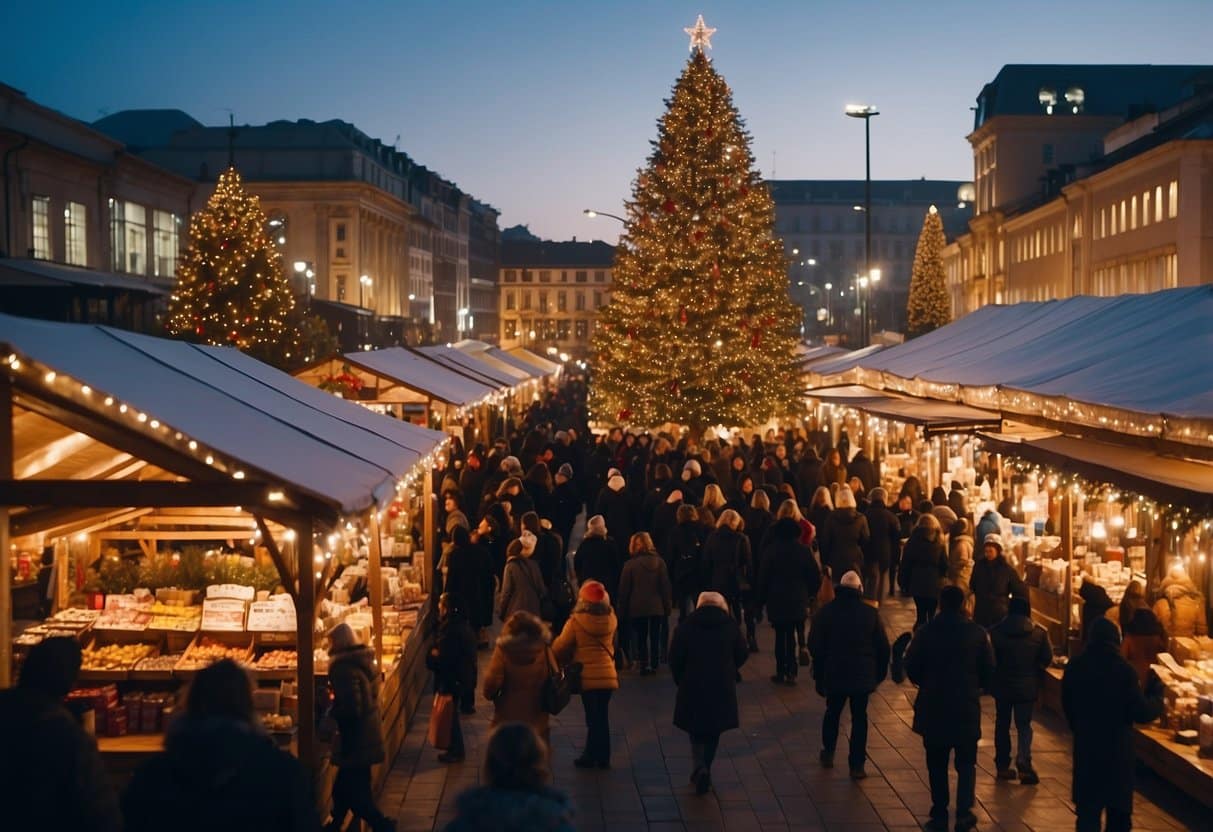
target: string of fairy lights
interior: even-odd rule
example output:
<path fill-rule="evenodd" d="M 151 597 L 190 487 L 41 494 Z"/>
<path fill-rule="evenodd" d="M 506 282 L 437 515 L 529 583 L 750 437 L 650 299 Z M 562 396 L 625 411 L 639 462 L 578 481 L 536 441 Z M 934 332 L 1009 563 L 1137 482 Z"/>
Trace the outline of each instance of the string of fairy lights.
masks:
<path fill-rule="evenodd" d="M 595 418 L 610 422 L 753 425 L 797 410 L 799 402 L 795 352 L 802 312 L 789 298 L 783 244 L 774 235 L 774 202 L 755 169 L 749 137 L 732 102 L 729 87 L 699 47 L 694 49 L 662 117 L 653 153 L 635 180 L 625 231 L 616 254 L 613 292 L 594 337 L 595 373 L 590 406 Z"/>

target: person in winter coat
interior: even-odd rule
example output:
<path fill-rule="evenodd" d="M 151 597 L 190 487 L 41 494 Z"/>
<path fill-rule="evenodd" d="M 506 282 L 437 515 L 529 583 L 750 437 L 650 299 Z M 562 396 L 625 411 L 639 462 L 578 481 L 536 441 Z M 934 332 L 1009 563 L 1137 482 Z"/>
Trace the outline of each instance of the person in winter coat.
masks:
<path fill-rule="evenodd" d="M 618 604 L 620 614 L 628 618 L 637 641 L 641 675 L 651 675 L 656 673 L 661 654 L 663 626 L 672 609 L 672 588 L 666 564 L 658 554 L 648 533 L 639 532 L 633 535 L 629 543 L 629 559 L 623 568 L 620 581 Z"/>
<path fill-rule="evenodd" d="M 1188 575 L 1182 564 L 1175 564 L 1161 584 L 1161 596 L 1154 605 L 1154 613 L 1171 637 L 1184 637 L 1207 636 L 1209 632 L 1207 623 L 1205 598 Z"/>
<path fill-rule="evenodd" d="M 975 539 L 984 541 L 986 536 L 990 534 L 1001 534 L 1001 525 L 1002 517 L 995 509 L 987 509 L 982 515 L 977 524 L 975 532 Z"/>
<path fill-rule="evenodd" d="M 1105 588 L 1092 580 L 1084 578 L 1078 594 L 1082 602 L 1080 625 L 1081 642 L 1085 644 L 1088 638 L 1091 627 L 1096 620 L 1106 617 L 1107 613 L 1116 606 Z"/>
<path fill-rule="evenodd" d="M 836 483 L 840 485 L 847 483 L 848 475 L 846 461 L 838 447 L 828 450 L 823 468 L 823 475 L 826 487 Z"/>
<path fill-rule="evenodd" d="M 970 580 L 970 588 L 974 596 L 973 619 L 979 625 L 988 628 L 1006 616 L 1010 596 L 1027 597 L 1027 589 L 1015 570 L 1007 561 L 1003 553 L 1002 538 L 997 535 L 987 535 L 983 540 L 983 558 L 974 565 Z"/>
<path fill-rule="evenodd" d="M 530 726 L 546 743 L 549 735 L 549 715 L 543 708 L 542 691 L 554 663 L 550 650 L 551 636 L 548 627 L 535 615 L 526 611 L 519 611 L 512 614 L 505 623 L 498 638 L 482 683 L 483 696 L 494 703 L 493 726 L 520 721 Z"/>
<path fill-rule="evenodd" d="M 599 515 L 595 515 L 588 520 L 584 536 L 574 556 L 573 567 L 578 582 L 597 581 L 601 583 L 612 598 L 617 591 L 619 578 L 622 570 L 622 558 L 614 538 L 607 536 L 608 528 L 603 517 Z"/>
<path fill-rule="evenodd" d="M 545 517 L 551 517 L 552 499 L 554 484 L 550 469 L 542 462 L 537 462 L 529 470 L 523 484 L 525 492 L 530 498 L 533 506 L 532 510 Z M 520 517 L 524 516 L 525 512 L 515 514 Z"/>
<path fill-rule="evenodd" d="M 379 673 L 374 664 L 374 654 L 370 648 L 359 643 L 349 625 L 341 623 L 329 633 L 330 647 L 329 683 L 333 693 L 332 714 L 338 726 L 338 739 L 332 755 L 332 762 L 339 770 L 333 786 L 333 816 L 336 821 L 343 819 L 346 808 L 377 831 L 394 829 L 394 823 L 380 812 L 374 801 L 371 788 L 371 766 L 385 761 L 385 749 L 378 701 L 379 691 Z"/>
<path fill-rule="evenodd" d="M 626 481 L 622 475 L 616 474 L 609 478 L 607 484 L 600 493 L 594 505 L 593 514 L 602 516 L 606 525 L 616 540 L 621 542 L 629 540 L 635 529 L 634 511 L 631 497 L 626 488 Z"/>
<path fill-rule="evenodd" d="M 824 524 L 824 529 L 818 526 L 819 542 L 823 563 L 829 570 L 831 577 L 836 580 L 849 571 L 862 572 L 864 560 L 863 550 L 870 539 L 870 531 L 866 517 L 859 513 L 854 495 L 850 487 L 844 485 L 839 488 L 835 500 L 836 507 Z"/>
<path fill-rule="evenodd" d="M 580 768 L 610 768 L 609 704 L 613 691 L 619 688 L 613 644 L 617 627 L 616 617 L 611 605 L 611 599 L 601 582 L 591 580 L 582 583 L 578 597 L 578 603 L 563 630 L 553 645 L 555 656 L 562 666 L 574 660 L 582 664 L 582 688 L 581 697 L 585 714 L 587 737 L 584 750 L 573 764 Z"/>
<path fill-rule="evenodd" d="M 949 536 L 948 562 L 947 581 L 951 584 L 961 587 L 968 597 L 970 591 L 971 578 L 974 565 L 974 541 L 969 532 L 968 520 L 960 517 Z"/>
<path fill-rule="evenodd" d="M 816 615 L 810 633 L 810 646 L 818 692 L 826 697 L 827 706 L 823 720 L 821 762 L 824 767 L 831 767 L 839 734 L 839 723 L 844 706 L 850 703 L 851 727 L 848 762 L 851 779 L 864 779 L 868 727 L 867 710 L 868 698 L 887 674 L 890 657 L 890 645 L 877 609 L 863 602 L 862 582 L 857 572 L 850 571 L 842 576 L 835 599 L 824 606 Z"/>
<path fill-rule="evenodd" d="M 1154 673 L 1150 675 L 1143 691 L 1133 667 L 1120 655 L 1119 635 L 1114 624 L 1101 617 L 1093 622 L 1085 650 L 1068 663 L 1062 681 L 1062 706 L 1073 736 L 1073 766 L 1072 797 L 1077 813 L 1076 829 L 1080 832 L 1099 830 L 1102 815 L 1106 814 L 1106 830 L 1130 830 L 1135 784 L 1134 724 L 1151 722 L 1161 716 L 1163 687 Z"/>
<path fill-rule="evenodd" d="M 824 485 L 823 464 L 815 450 L 811 447 L 806 447 L 795 469 L 795 484 L 800 503 L 807 505 L 818 488 Z"/>
<path fill-rule="evenodd" d="M 753 578 L 753 558 L 740 516 L 734 510 L 726 509 L 718 519 L 716 529 L 709 534 L 705 542 L 702 553 L 703 585 L 705 591 L 718 592 L 728 600 L 736 618 L 740 624 L 744 616 L 748 641 L 752 651 L 757 650 L 755 628 L 755 610 L 742 608 L 742 592 L 751 593 Z"/>
<path fill-rule="evenodd" d="M 525 611 L 540 617 L 546 589 L 543 575 L 533 556 L 538 539 L 528 531 L 523 531 L 522 535 L 511 543 L 507 551 L 507 557 L 498 604 L 498 617 L 503 621 L 508 620 L 516 611 Z"/>
<path fill-rule="evenodd" d="M 822 536 L 826 524 L 834 509 L 833 499 L 830 489 L 825 486 L 819 486 L 813 494 L 808 509 L 807 518 L 811 523 L 816 531 L 818 545 L 820 549 Z"/>
<path fill-rule="evenodd" d="M 1138 609 L 1151 609 L 1145 595 L 1145 585 L 1140 581 L 1132 579 L 1126 588 L 1118 609 L 1118 622 L 1123 635 Z"/>
<path fill-rule="evenodd" d="M 500 504 L 493 504 L 487 508 L 476 530 L 471 537 L 472 542 L 484 547 L 489 556 L 489 561 L 492 567 L 492 575 L 498 582 L 502 578 L 506 557 L 506 550 L 511 538 L 511 522 L 508 511 Z M 488 606 L 491 614 L 492 604 L 492 593 L 489 593 Z"/>
<path fill-rule="evenodd" d="M 702 587 L 702 549 L 705 539 L 697 514 L 697 509 L 691 505 L 683 504 L 678 507 L 676 516 L 677 524 L 668 537 L 665 553 L 670 574 L 675 598 L 678 606 L 680 622 L 692 612 Z"/>
<path fill-rule="evenodd" d="M 850 477 L 856 477 L 860 480 L 864 493 L 869 492 L 880 484 L 880 480 L 873 462 L 868 458 L 865 451 L 861 448 L 847 464 L 847 472 Z"/>
<path fill-rule="evenodd" d="M 904 481 L 898 495 L 898 504 L 901 505 L 902 498 L 909 497 L 910 501 L 909 507 L 913 509 L 926 498 L 920 480 L 914 476 L 909 476 Z"/>
<path fill-rule="evenodd" d="M 492 557 L 486 547 L 472 541 L 466 529 L 456 528 L 453 533 L 452 548 L 446 557 L 446 576 L 443 586 L 444 591 L 456 596 L 463 602 L 469 623 L 478 634 L 478 643 L 483 641 L 487 646 L 487 636 L 482 636 L 492 624 L 494 585 L 494 574 Z M 483 525 L 492 521 L 481 520 Z"/>
<path fill-rule="evenodd" d="M 552 531 L 550 522 L 542 520 L 536 512 L 529 512 L 521 517 L 521 525 L 524 533 L 529 533 L 535 538 L 534 551 L 531 557 L 538 568 L 543 580 L 544 591 L 548 598 L 552 599 L 558 621 L 547 622 L 553 626 L 563 626 L 563 620 L 560 616 L 567 615 L 571 607 L 570 599 L 562 603 L 558 600 L 564 594 L 563 583 L 566 579 L 566 565 L 562 550 L 562 543 L 558 535 Z"/>
<path fill-rule="evenodd" d="M 919 512 L 914 508 L 915 504 L 910 494 L 905 492 L 905 487 L 903 483 L 903 493 L 899 496 L 896 514 L 899 524 L 900 545 L 894 552 L 890 563 L 889 578 L 890 595 L 894 593 L 901 585 L 899 579 L 903 550 L 920 516 Z"/>
<path fill-rule="evenodd" d="M 739 670 L 748 658 L 749 650 L 738 626 L 730 614 L 727 602 L 719 593 L 705 592 L 698 597 L 696 610 L 680 622 L 673 635 L 669 653 L 669 663 L 675 683 L 678 687 L 673 720 L 675 726 L 689 734 L 692 746 L 692 780 L 699 795 L 711 789 L 711 768 L 722 732 L 740 727 L 736 686 Z"/>
<path fill-rule="evenodd" d="M 658 512 L 666 502 L 669 495 L 674 488 L 673 484 L 672 473 L 668 465 L 662 464 L 657 464 L 652 471 L 651 482 L 642 501 L 638 521 L 638 528 L 651 534 L 655 534 L 657 530 L 655 523 Z M 672 511 L 670 512 L 667 521 L 670 526 L 673 522 Z M 655 539 L 663 539 L 658 535 Z"/>
<path fill-rule="evenodd" d="M 562 539 L 562 555 L 567 554 L 573 529 L 581 509 L 582 499 L 574 478 L 574 469 L 567 462 L 559 467 L 554 479 L 555 484 L 550 503 L 552 525 Z"/>
<path fill-rule="evenodd" d="M 677 487 L 666 491 L 663 501 L 653 509 L 649 531 L 660 553 L 669 561 L 667 548 L 671 534 L 677 525 L 677 516 L 679 508 L 683 503 L 683 494 Z"/>
<path fill-rule="evenodd" d="M 680 487 L 683 492 L 685 501 L 693 505 L 699 505 L 703 498 L 705 486 L 709 483 L 703 476 L 701 463 L 696 459 L 687 459 L 683 467 L 681 474 L 682 483 Z"/>
<path fill-rule="evenodd" d="M 785 500 L 779 507 L 774 520 L 791 519 L 798 524 L 800 531 L 798 542 L 807 548 L 818 577 L 817 587 L 811 591 L 808 601 L 810 610 L 815 603 L 817 590 L 820 586 L 821 568 L 813 548 L 816 540 L 816 530 L 813 524 L 805 518 L 794 500 Z M 806 616 L 797 621 L 795 628 L 796 644 L 798 651 L 798 662 L 800 666 L 808 666 L 810 662 L 806 638 Z M 771 541 L 770 530 L 756 551 L 763 552 Z"/>
<path fill-rule="evenodd" d="M 815 597 L 821 582 L 820 571 L 808 547 L 801 543 L 801 529 L 799 523 L 790 516 L 775 521 L 766 537 L 759 559 L 760 565 L 756 590 L 759 610 L 765 608 L 767 616 L 775 630 L 775 659 L 776 673 L 772 680 L 778 684 L 795 684 L 798 668 L 795 634 L 802 627 L 810 600 Z"/>
<path fill-rule="evenodd" d="M 989 630 L 996 663 L 991 689 L 996 705 L 995 736 L 995 763 L 998 780 L 1018 779 L 1022 784 L 1031 785 L 1039 783 L 1039 778 L 1032 765 L 1031 755 L 1033 710 L 1039 694 L 1042 676 L 1052 662 L 1053 652 L 1047 632 L 1031 620 L 1029 601 L 1025 598 L 1015 597 L 1010 600 L 1008 615 Z M 1013 718 L 1019 743 L 1015 757 L 1016 769 L 1011 769 L 1011 750 L 1010 729 Z"/>
<path fill-rule="evenodd" d="M 477 448 L 469 455 L 466 463 L 459 476 L 459 489 L 461 496 L 461 504 L 466 507 L 474 515 L 482 500 L 487 472 L 484 467 L 484 448 Z M 468 518 L 472 522 L 477 522 L 480 518 L 473 516 Z"/>
<path fill-rule="evenodd" d="M 1136 610 L 1133 617 L 1124 628 L 1121 648 L 1122 656 L 1134 667 L 1143 690 L 1149 676 L 1151 665 L 1157 663 L 1159 654 L 1168 650 L 1168 635 L 1155 614 L 1147 606 Z"/>
<path fill-rule="evenodd" d="M 499 726 L 491 735 L 486 750 L 481 785 L 464 791 L 457 797 L 455 818 L 445 826 L 444 832 L 574 832 L 574 810 L 568 798 L 550 785 L 549 751 L 545 744 L 527 724 L 507 723 Z"/>
<path fill-rule="evenodd" d="M 76 638 L 52 637 L 32 647 L 23 664 L 16 687 L 0 691 L 0 735 L 3 739 L 0 761 L 0 795 L 3 799 L 6 828 L 116 832 L 123 827 L 117 798 L 93 738 L 88 736 L 62 701 L 77 679 L 82 660 L 80 643 Z"/>
<path fill-rule="evenodd" d="M 966 617 L 963 610 L 965 595 L 959 587 L 948 586 L 940 592 L 940 613 L 915 633 L 905 655 L 905 666 L 909 679 L 919 687 L 914 707 L 913 730 L 923 737 L 932 803 L 929 823 L 923 828 L 932 832 L 947 832 L 949 796 L 948 769 L 949 757 L 954 757 L 957 780 L 955 829 L 960 832 L 976 829 L 976 818 L 974 814 L 977 747 L 981 734 L 981 692 L 991 684 L 994 671 L 994 654 L 986 631 Z"/>
<path fill-rule="evenodd" d="M 451 695 L 456 702 L 462 702 L 466 696 L 474 696 L 477 672 L 476 661 L 476 639 L 463 611 L 461 599 L 449 593 L 444 593 L 439 597 L 438 610 L 439 618 L 433 645 L 426 659 L 427 668 L 434 672 L 434 693 Z M 453 716 L 449 748 L 437 759 L 445 764 L 464 760 L 465 750 L 459 716 L 457 711 Z"/>
<path fill-rule="evenodd" d="M 865 513 L 870 533 L 869 542 L 864 552 L 864 571 L 862 575 L 866 598 L 879 602 L 884 600 L 885 586 L 894 555 L 900 551 L 900 524 L 897 517 L 886 507 L 887 491 L 878 487 L 871 490 L 868 507 Z"/>
<path fill-rule="evenodd" d="M 900 570 L 899 580 L 904 591 L 914 598 L 917 614 L 915 625 L 916 631 L 926 624 L 935 613 L 943 580 L 947 572 L 948 561 L 942 540 L 943 536 L 939 523 L 933 514 L 922 514 L 904 549 Z"/>
<path fill-rule="evenodd" d="M 184 715 L 175 720 L 166 732 L 164 750 L 141 764 L 122 797 L 122 806 L 127 832 L 152 832 L 166 828 L 166 818 L 172 818 L 171 827 L 189 832 L 222 829 L 234 832 L 319 830 L 310 781 L 299 761 L 273 744 L 254 714 L 251 683 L 246 672 L 233 661 L 223 660 L 198 672 L 189 689 Z M 332 829 L 339 829 L 347 809 L 369 807 L 373 830 L 393 830 L 395 825 L 373 809 L 368 767 L 365 791 L 360 793 L 361 802 L 348 803 L 349 794 L 334 784 Z M 58 828 L 99 829 L 106 827 L 88 826 Z M 25 828 L 52 828 L 44 823 Z M 54 807 L 40 806 L 41 813 Z M 339 769 L 339 779 L 347 769 Z"/>
<path fill-rule="evenodd" d="M 744 532 L 750 543 L 751 552 L 755 555 L 761 551 L 764 538 L 774 522 L 770 509 L 770 499 L 764 491 L 758 491 L 751 496 L 749 506 L 743 511 L 738 511 L 743 520 Z"/>

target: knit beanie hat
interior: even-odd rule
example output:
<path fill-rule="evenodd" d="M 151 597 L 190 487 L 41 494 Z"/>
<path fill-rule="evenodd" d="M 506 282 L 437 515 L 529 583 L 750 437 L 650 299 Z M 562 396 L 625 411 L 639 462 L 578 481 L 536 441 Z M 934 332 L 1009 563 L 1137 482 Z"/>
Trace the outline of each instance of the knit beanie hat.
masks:
<path fill-rule="evenodd" d="M 690 458 L 684 465 L 682 475 L 683 481 L 688 480 L 701 475 L 701 467 L 698 461 Z"/>
<path fill-rule="evenodd" d="M 601 536 L 605 537 L 607 533 L 605 519 L 601 514 L 592 516 L 587 523 L 587 528 L 586 535 Z"/>
<path fill-rule="evenodd" d="M 604 586 L 601 582 L 591 580 L 582 584 L 578 593 L 578 600 L 582 602 L 591 603 L 602 603 L 610 601 Z"/>
<path fill-rule="evenodd" d="M 329 632 L 330 646 L 330 653 L 348 650 L 358 646 L 359 642 L 352 628 L 346 623 L 340 623 Z"/>
<path fill-rule="evenodd" d="M 557 476 L 562 476 L 569 480 L 572 480 L 574 475 L 574 471 L 572 467 L 569 463 L 564 463 L 559 468 L 557 472 Z"/>
<path fill-rule="evenodd" d="M 503 472 L 514 474 L 522 474 L 522 467 L 518 458 L 512 455 L 504 458 L 501 463 L 500 467 Z"/>
<path fill-rule="evenodd" d="M 843 575 L 840 582 L 842 586 L 857 590 L 862 590 L 862 581 L 858 573 L 851 569 Z"/>
<path fill-rule="evenodd" d="M 729 610 L 728 604 L 723 595 L 717 592 L 707 591 L 699 593 L 696 605 L 696 609 L 708 606 L 713 606 L 728 612 Z"/>
<path fill-rule="evenodd" d="M 998 533 L 988 533 L 983 540 L 983 545 L 992 545 L 997 547 L 1000 553 L 1004 550 L 1002 538 Z"/>
<path fill-rule="evenodd" d="M 611 467 L 608 471 L 608 479 L 618 476 L 621 476 L 621 471 L 615 467 Z"/>

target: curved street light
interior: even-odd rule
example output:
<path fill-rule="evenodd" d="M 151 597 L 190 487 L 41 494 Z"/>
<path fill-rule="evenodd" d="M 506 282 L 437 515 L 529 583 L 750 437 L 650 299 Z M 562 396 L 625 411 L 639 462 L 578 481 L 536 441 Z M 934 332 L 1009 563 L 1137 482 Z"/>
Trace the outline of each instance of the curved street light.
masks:
<path fill-rule="evenodd" d="M 627 226 L 627 221 L 625 218 L 615 214 L 586 208 L 588 209 L 583 209 L 583 214 L 587 217 L 592 219 L 601 216 L 612 218 Z"/>

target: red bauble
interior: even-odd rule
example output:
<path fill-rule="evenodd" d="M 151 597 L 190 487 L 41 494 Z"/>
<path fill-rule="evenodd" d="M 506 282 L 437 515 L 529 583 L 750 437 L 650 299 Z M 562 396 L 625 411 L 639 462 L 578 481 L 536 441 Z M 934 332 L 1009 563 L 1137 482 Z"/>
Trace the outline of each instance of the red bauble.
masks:
<path fill-rule="evenodd" d="M 728 387 L 724 388 L 724 394 L 727 395 L 732 395 L 733 393 L 733 388 L 731 387 Z"/>
<path fill-rule="evenodd" d="M 753 335 L 751 339 L 751 348 L 758 348 L 761 342 L 761 333 L 756 331 Z"/>
<path fill-rule="evenodd" d="M 704 136 L 709 139 L 713 137 L 714 133 L 714 129 L 709 127 L 704 132 Z"/>
<path fill-rule="evenodd" d="M 739 190 L 740 195 L 744 197 L 748 195 L 749 191 L 748 186 L 742 185 Z"/>
<path fill-rule="evenodd" d="M 672 199 L 667 199 L 662 205 L 663 210 L 667 213 L 672 215 L 676 210 L 676 206 Z"/>
<path fill-rule="evenodd" d="M 618 417 L 618 421 L 626 421 L 630 419 L 632 415 L 632 410 L 625 408 L 619 411 L 617 415 Z"/>
<path fill-rule="evenodd" d="M 696 242 L 701 242 L 705 235 L 703 231 L 694 231 L 693 236 Z"/>
<path fill-rule="evenodd" d="M 629 329 L 627 333 L 627 337 L 630 341 L 635 339 L 635 329 Z"/>
<path fill-rule="evenodd" d="M 389 517 L 394 518 L 398 517 L 400 513 L 400 508 L 397 504 L 393 504 L 389 506 L 387 513 Z"/>
<path fill-rule="evenodd" d="M 679 319 L 681 323 L 685 326 L 688 320 L 687 311 L 685 307 L 680 308 Z"/>
<path fill-rule="evenodd" d="M 714 262 L 712 268 L 712 274 L 714 278 L 719 278 L 721 274 L 720 268 L 717 262 Z"/>

